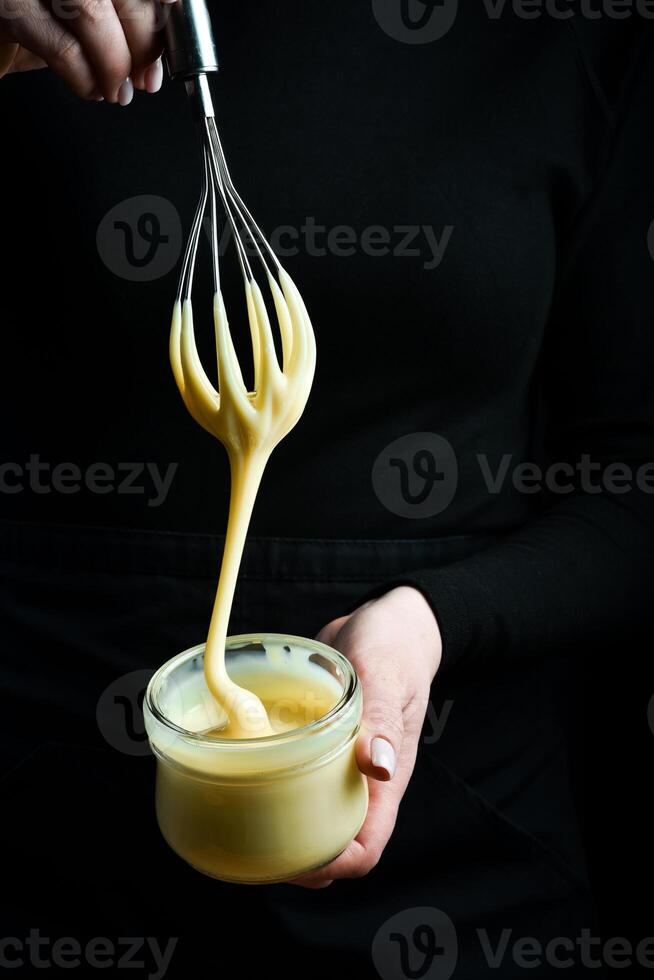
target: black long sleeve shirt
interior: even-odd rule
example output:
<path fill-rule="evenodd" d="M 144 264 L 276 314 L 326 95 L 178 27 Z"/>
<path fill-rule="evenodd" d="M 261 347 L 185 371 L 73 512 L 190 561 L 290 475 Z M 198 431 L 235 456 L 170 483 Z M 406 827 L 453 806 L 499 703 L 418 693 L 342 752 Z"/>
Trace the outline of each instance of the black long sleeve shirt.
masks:
<path fill-rule="evenodd" d="M 646 469 L 654 447 L 653 331 L 654 287 L 654 123 L 654 23 L 638 16 L 590 19 L 570 3 L 571 18 L 519 17 L 508 8 L 492 18 L 485 4 L 461 4 L 449 29 L 430 43 L 406 43 L 374 4 L 290 2 L 226 6 L 215 13 L 224 70 L 216 85 L 219 122 L 235 181 L 305 296 L 317 336 L 318 366 L 314 390 L 302 422 L 272 456 L 253 518 L 252 535 L 306 538 L 434 539 L 474 533 L 489 545 L 465 561 L 406 574 L 434 604 L 449 663 L 535 655 L 618 629 L 630 617 L 646 618 L 654 523 L 654 472 Z M 184 91 L 169 84 L 159 96 L 139 95 L 128 109 L 76 101 L 54 77 L 42 72 L 2 80 L 3 358 L 2 518 L 193 532 L 223 532 L 230 488 L 225 453 L 185 414 L 167 358 L 167 338 L 182 237 L 190 225 L 199 179 L 199 159 Z M 200 262 L 195 300 L 203 356 L 211 358 L 209 264 Z M 234 263 L 225 257 L 228 296 L 238 351 L 247 358 L 247 331 Z M 55 466 L 71 462 L 81 475 L 80 490 L 53 490 Z M 150 478 L 154 468 L 173 477 L 163 500 Z M 162 235 L 160 267 L 145 260 Z"/>

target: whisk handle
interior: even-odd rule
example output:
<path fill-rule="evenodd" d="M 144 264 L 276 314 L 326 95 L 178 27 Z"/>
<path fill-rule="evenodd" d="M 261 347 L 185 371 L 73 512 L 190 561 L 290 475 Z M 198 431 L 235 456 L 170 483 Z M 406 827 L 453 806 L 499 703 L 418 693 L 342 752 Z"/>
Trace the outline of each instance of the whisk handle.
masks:
<path fill-rule="evenodd" d="M 202 74 L 219 71 L 219 65 L 210 16 L 205 0 L 178 0 L 169 7 L 164 31 L 165 35 L 166 62 L 171 78 L 187 79 Z"/>

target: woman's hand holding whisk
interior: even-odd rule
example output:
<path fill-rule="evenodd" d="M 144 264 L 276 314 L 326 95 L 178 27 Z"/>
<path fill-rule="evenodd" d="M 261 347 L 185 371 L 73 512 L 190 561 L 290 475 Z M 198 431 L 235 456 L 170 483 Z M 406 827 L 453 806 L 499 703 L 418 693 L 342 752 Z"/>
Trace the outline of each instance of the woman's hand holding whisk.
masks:
<path fill-rule="evenodd" d="M 0 74 L 47 66 L 60 75 L 77 95 L 90 100 L 103 100 L 125 106 L 131 102 L 135 88 L 153 93 L 159 90 L 163 79 L 161 25 L 165 10 L 158 0 L 0 0 Z"/>

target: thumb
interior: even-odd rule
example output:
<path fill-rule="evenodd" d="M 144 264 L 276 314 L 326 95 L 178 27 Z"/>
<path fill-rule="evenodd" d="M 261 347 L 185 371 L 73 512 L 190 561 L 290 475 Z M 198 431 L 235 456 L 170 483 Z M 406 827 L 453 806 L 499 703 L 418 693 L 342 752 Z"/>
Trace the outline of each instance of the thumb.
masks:
<path fill-rule="evenodd" d="M 10 73 L 28 71 L 37 69 L 46 68 L 47 64 L 44 60 L 23 47 L 19 47 L 18 51 L 10 69 Z"/>
<path fill-rule="evenodd" d="M 356 749 L 357 761 L 360 770 L 366 775 L 381 781 L 390 781 L 394 775 L 404 736 L 404 719 L 400 685 L 377 666 L 377 670 L 358 670 L 363 690 L 363 710 L 361 730 Z"/>
<path fill-rule="evenodd" d="M 333 646 L 339 633 L 349 618 L 349 616 L 343 616 L 327 624 L 316 636 L 316 640 L 328 646 Z"/>
<path fill-rule="evenodd" d="M 39 57 L 3 35 L 2 23 L 0 21 L 0 77 L 7 74 L 46 67 L 46 63 Z"/>
<path fill-rule="evenodd" d="M 2 22 L 0 20 L 0 77 L 8 73 L 11 69 L 19 49 L 19 45 L 8 38 L 6 40 L 4 36 Z"/>
<path fill-rule="evenodd" d="M 381 665 L 378 658 L 369 659 L 361 654 L 357 641 L 356 616 L 344 616 L 326 625 L 316 637 L 319 641 L 335 647 L 352 661 L 362 686 L 363 704 L 361 728 L 356 747 L 356 756 L 359 769 L 365 775 L 381 781 L 390 781 L 394 775 L 404 736 L 404 722 L 402 692 L 403 687 L 394 676 L 387 659 L 383 658 Z M 369 655 L 372 651 L 367 647 L 365 652 Z"/>

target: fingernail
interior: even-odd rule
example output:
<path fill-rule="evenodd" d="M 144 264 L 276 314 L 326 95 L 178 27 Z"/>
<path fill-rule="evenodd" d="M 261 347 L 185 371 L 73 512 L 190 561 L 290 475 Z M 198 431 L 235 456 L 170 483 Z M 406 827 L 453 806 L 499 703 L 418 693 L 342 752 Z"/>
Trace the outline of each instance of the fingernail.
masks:
<path fill-rule="evenodd" d="M 371 760 L 373 766 L 386 771 L 390 780 L 393 777 L 396 766 L 396 761 L 395 752 L 392 745 L 386 739 L 379 737 L 374 737 L 371 743 Z"/>
<path fill-rule="evenodd" d="M 161 59 L 158 59 L 155 63 L 148 68 L 145 74 L 145 86 L 148 93 L 154 94 L 160 90 L 163 79 L 163 67 Z"/>
<path fill-rule="evenodd" d="M 134 93 L 134 88 L 131 79 L 127 78 L 121 85 L 118 92 L 118 101 L 121 106 L 127 106 L 132 101 Z"/>

